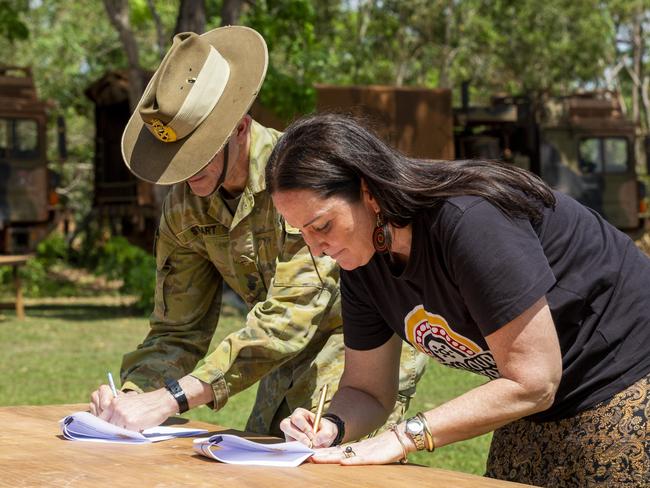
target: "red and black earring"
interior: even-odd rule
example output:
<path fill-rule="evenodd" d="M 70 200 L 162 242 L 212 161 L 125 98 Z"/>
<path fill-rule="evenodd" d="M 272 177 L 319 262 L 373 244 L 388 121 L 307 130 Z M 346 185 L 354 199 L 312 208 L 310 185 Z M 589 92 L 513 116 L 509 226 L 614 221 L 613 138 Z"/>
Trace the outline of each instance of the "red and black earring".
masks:
<path fill-rule="evenodd" d="M 373 233 L 373 245 L 375 249 L 378 253 L 384 254 L 390 251 L 390 247 L 392 242 L 392 237 L 387 223 L 384 222 L 382 217 L 380 213 L 377 214 L 376 226 Z"/>

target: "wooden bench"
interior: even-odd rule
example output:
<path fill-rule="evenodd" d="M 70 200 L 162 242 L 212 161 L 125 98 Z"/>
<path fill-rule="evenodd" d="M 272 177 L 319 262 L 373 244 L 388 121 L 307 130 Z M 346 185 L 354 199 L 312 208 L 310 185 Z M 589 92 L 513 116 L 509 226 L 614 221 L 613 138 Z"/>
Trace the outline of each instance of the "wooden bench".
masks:
<path fill-rule="evenodd" d="M 25 316 L 24 309 L 24 305 L 22 291 L 22 286 L 18 270 L 18 268 L 26 263 L 28 259 L 34 256 L 33 254 L 26 254 L 24 255 L 0 255 L 0 266 L 12 266 L 13 270 L 12 272 L 15 291 L 15 301 L 14 305 L 16 314 L 18 320 L 24 320 Z"/>

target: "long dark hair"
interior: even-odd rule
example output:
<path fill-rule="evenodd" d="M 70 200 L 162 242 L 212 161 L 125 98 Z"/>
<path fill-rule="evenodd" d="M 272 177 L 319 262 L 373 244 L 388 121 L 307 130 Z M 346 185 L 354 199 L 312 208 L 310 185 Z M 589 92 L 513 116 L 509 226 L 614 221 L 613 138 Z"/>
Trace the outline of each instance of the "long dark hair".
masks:
<path fill-rule="evenodd" d="M 553 207 L 556 199 L 549 187 L 539 178 L 530 172 L 504 163 L 482 160 L 431 161 L 408 158 L 387 145 L 377 136 L 350 117 L 338 114 L 321 114 L 301 118 L 290 125 L 273 150 L 266 167 L 267 189 L 271 192 L 294 190 L 312 190 L 324 199 L 336 195 L 346 198 L 350 203 L 361 199 L 361 180 L 365 181 L 370 192 L 379 204 L 384 220 L 397 227 L 403 227 L 411 222 L 419 211 L 439 205 L 445 198 L 463 195 L 471 195 L 483 197 L 511 217 L 527 217 L 534 221 L 541 219 L 543 207 Z"/>

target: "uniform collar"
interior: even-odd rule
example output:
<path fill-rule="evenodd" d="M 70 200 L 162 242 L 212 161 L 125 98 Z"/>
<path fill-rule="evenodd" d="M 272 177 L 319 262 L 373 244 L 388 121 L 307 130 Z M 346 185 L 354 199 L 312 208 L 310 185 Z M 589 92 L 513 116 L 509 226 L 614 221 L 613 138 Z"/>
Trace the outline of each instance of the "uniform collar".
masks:
<path fill-rule="evenodd" d="M 277 131 L 264 127 L 253 120 L 251 126 L 251 137 L 249 153 L 249 174 L 247 184 L 243 191 L 235 214 L 231 215 L 218 192 L 216 191 L 206 198 L 210 199 L 210 204 L 207 213 L 229 229 L 233 228 L 246 217 L 250 214 L 254 206 L 254 196 L 266 189 L 265 174 L 265 167 L 272 150 L 281 134 Z"/>

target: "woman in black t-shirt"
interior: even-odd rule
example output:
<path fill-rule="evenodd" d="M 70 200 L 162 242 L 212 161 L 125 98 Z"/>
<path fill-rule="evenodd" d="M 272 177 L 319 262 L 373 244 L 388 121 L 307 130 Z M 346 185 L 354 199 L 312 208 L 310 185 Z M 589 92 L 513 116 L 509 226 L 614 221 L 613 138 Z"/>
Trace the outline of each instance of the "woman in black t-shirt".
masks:
<path fill-rule="evenodd" d="M 348 117 L 323 115 L 301 119 L 290 126 L 273 151 L 266 169 L 266 181 L 276 206 L 289 224 L 301 230 L 313 253 L 329 255 L 340 264 L 346 359 L 342 380 L 317 433 L 313 432 L 314 414 L 299 408 L 280 425 L 287 436 L 319 448 L 313 461 L 348 464 L 379 464 L 405 460 L 409 451 L 428 450 L 495 430 L 487 466 L 488 476 L 545 486 L 583 486 L 595 484 L 646 486 L 650 477 L 650 456 L 647 437 L 650 402 L 650 308 L 650 261 L 628 238 L 591 211 L 566 196 L 554 192 L 535 175 L 512 166 L 480 160 L 431 162 L 405 158 Z M 361 438 L 384 423 L 396 400 L 400 344 L 402 339 L 446 365 L 486 375 L 490 381 L 427 412 L 420 413 L 379 436 L 341 448 L 331 446 Z"/>

